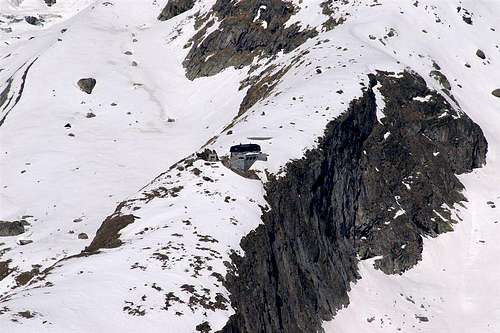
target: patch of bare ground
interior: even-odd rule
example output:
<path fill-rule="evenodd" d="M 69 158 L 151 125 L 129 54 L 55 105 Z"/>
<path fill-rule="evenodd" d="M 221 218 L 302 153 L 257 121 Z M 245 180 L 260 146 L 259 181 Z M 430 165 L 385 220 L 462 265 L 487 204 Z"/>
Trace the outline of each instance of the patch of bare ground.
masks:
<path fill-rule="evenodd" d="M 85 248 L 83 252 L 96 252 L 104 248 L 115 248 L 120 246 L 123 242 L 119 239 L 120 235 L 120 231 L 128 225 L 133 223 L 137 217 L 130 215 L 119 215 L 117 208 L 117 212 L 105 219 L 100 228 L 98 229 L 94 238 L 89 246 Z"/>
<path fill-rule="evenodd" d="M 34 277 L 40 273 L 38 268 L 34 268 L 30 271 L 26 271 L 21 273 L 15 277 L 15 280 L 18 286 L 23 286 L 29 283 Z"/>
<path fill-rule="evenodd" d="M 9 267 L 10 260 L 5 261 L 0 261 L 0 282 L 12 272 L 12 269 L 9 268 Z"/>

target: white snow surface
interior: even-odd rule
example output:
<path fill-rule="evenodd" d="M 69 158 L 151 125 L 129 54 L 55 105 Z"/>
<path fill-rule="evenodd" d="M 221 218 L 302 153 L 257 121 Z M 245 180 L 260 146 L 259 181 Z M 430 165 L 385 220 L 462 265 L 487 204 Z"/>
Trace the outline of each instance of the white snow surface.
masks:
<path fill-rule="evenodd" d="M 279 68 L 307 50 L 280 81 L 271 96 L 257 103 L 246 113 L 234 120 L 246 91 L 237 89 L 249 69 L 227 69 L 215 76 L 188 81 L 182 63 L 189 49 L 183 47 L 195 33 L 192 13 L 208 11 L 215 1 L 199 1 L 194 9 L 165 22 L 156 20 L 164 2 L 138 0 L 90 1 L 60 0 L 50 8 L 41 0 L 0 0 L 0 93 L 12 76 L 11 96 L 15 99 L 29 65 L 21 98 L 0 127 L 0 220 L 14 220 L 28 215 L 28 232 L 19 236 L 0 238 L 0 258 L 16 270 L 0 282 L 0 332 L 193 332 L 195 326 L 207 321 L 214 331 L 223 327 L 234 310 L 229 306 L 212 309 L 190 300 L 191 296 L 209 303 L 230 296 L 216 276 L 225 276 L 230 253 L 241 252 L 239 240 L 260 224 L 261 207 L 266 207 L 263 188 L 264 170 L 277 174 L 288 161 L 302 157 L 306 150 L 315 146 L 327 123 L 345 111 L 350 101 L 361 94 L 361 83 L 367 84 L 367 74 L 376 70 L 401 71 L 408 67 L 423 76 L 432 89 L 443 89 L 429 74 L 435 61 L 450 81 L 453 93 L 462 110 L 480 125 L 489 143 L 487 166 L 460 177 L 466 188 L 467 204 L 453 208 L 461 220 L 453 232 L 425 241 L 423 260 L 415 268 L 399 276 L 388 276 L 374 269 L 370 261 L 360 262 L 361 280 L 351 286 L 349 307 L 340 310 L 332 321 L 323 323 L 325 332 L 500 332 L 500 269 L 496 262 L 500 247 L 500 100 L 490 93 L 500 86 L 500 0 L 422 0 L 418 1 L 358 0 L 337 3 L 337 15 L 349 13 L 346 22 L 327 32 L 320 26 L 327 18 L 322 12 L 319 1 L 293 1 L 300 8 L 287 24 L 315 27 L 322 33 L 288 54 L 280 54 L 271 62 Z M 269 159 L 254 166 L 263 181 L 242 178 L 218 163 L 195 162 L 195 166 L 167 171 L 170 166 L 206 146 L 225 156 L 231 145 L 249 141 L 260 144 Z M 79 253 L 91 240 L 104 219 L 125 199 L 132 204 L 122 210 L 137 217 L 135 222 L 121 231 L 122 246 L 91 256 L 66 258 Z M 54 266 L 44 280 L 17 287 L 15 277 L 35 266 L 41 270 Z M 90 96 L 80 91 L 75 82 L 84 77 L 95 77 L 98 83 Z M 43 16 L 45 24 L 35 27 L 23 21 L 25 15 Z M 456 7 L 463 7 L 473 14 L 473 25 L 466 25 Z M 148 199 L 148 192 L 176 189 L 168 195 Z M 486 61 L 475 56 L 477 48 L 486 52 Z M 383 119 L 383 101 L 378 97 L 379 119 Z M 34 240 L 31 244 L 20 246 L 18 240 Z M 79 233 L 87 233 L 90 239 L 77 239 Z M 20 315 L 29 310 L 33 318 Z"/>

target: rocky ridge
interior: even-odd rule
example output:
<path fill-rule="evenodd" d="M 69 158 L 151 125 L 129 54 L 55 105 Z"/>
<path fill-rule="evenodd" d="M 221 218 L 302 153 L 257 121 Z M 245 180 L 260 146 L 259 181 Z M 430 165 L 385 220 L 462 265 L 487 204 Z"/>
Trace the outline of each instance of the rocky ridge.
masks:
<path fill-rule="evenodd" d="M 256 57 L 271 57 L 279 52 L 290 52 L 308 39 L 317 35 L 317 31 L 313 29 L 301 29 L 300 25 L 296 23 L 286 27 L 286 23 L 296 10 L 292 3 L 280 0 L 248 1 L 218 0 L 214 5 L 211 11 L 204 16 L 199 18 L 199 24 L 200 28 L 185 47 L 191 47 L 183 63 L 186 70 L 186 76 L 192 80 L 199 77 L 215 75 L 225 68 L 233 67 L 240 68 L 251 64 Z"/>
<path fill-rule="evenodd" d="M 487 144 L 480 128 L 463 113 L 450 105 L 443 96 L 428 89 L 423 79 L 415 73 L 406 72 L 399 74 L 379 72 L 370 76 L 370 86 L 361 98 L 352 102 L 346 113 L 329 124 L 317 149 L 309 150 L 303 159 L 288 163 L 285 177 L 271 179 L 266 188 L 266 199 L 270 207 L 263 211 L 262 219 L 264 223 L 242 240 L 245 256 L 233 256 L 235 271 L 227 277 L 227 287 L 231 292 L 231 300 L 236 313 L 221 332 L 311 332 L 320 330 L 322 321 L 331 319 L 339 307 L 348 304 L 349 283 L 357 278 L 357 255 L 361 259 L 377 257 L 376 266 L 386 273 L 400 273 L 410 268 L 420 260 L 422 251 L 422 236 L 434 236 L 452 229 L 453 220 L 450 208 L 465 200 L 461 192 L 463 186 L 454 174 L 469 172 L 485 163 Z M 385 99 L 384 116 L 378 120 L 377 107 L 382 107 L 374 92 L 378 89 Z"/>

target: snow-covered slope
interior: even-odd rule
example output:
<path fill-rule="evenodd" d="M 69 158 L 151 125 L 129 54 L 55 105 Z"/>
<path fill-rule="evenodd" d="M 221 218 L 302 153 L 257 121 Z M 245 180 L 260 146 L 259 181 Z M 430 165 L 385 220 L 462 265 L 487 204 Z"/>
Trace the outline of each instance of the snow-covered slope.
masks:
<path fill-rule="evenodd" d="M 359 262 L 361 279 L 351 287 L 350 304 L 322 326 L 326 332 L 449 332 L 498 332 L 500 327 L 499 270 L 495 262 L 500 234 L 500 189 L 500 135 L 500 100 L 491 93 L 500 86 L 500 1 L 418 1 L 374 0 L 328 1 L 296 1 L 297 11 L 286 23 L 287 27 L 296 22 L 304 29 L 316 28 L 319 33 L 289 52 L 277 52 L 273 57 L 257 57 L 240 69 L 229 67 L 215 75 L 188 80 L 183 63 L 203 15 L 209 13 L 215 1 L 197 1 L 192 9 L 163 22 L 156 19 L 166 3 L 154 1 L 58 1 L 48 8 L 43 0 L 0 0 L 0 94 L 6 90 L 6 103 L 0 98 L 1 121 L 0 134 L 0 221 L 26 220 L 30 224 L 22 235 L 0 238 L 0 262 L 9 265 L 4 278 L 0 267 L 0 327 L 7 332 L 104 332 L 116 329 L 125 332 L 204 332 L 221 330 L 234 312 L 224 278 L 233 266 L 231 254 L 241 252 L 240 240 L 261 224 L 261 209 L 266 210 L 265 191 L 266 173 L 279 174 L 286 162 L 301 158 L 307 149 L 315 147 L 328 122 L 338 117 L 369 83 L 367 75 L 377 70 L 400 72 L 406 69 L 419 73 L 433 90 L 442 91 L 444 85 L 429 74 L 438 67 L 450 83 L 448 101 L 457 105 L 481 127 L 488 142 L 487 165 L 461 177 L 469 202 L 454 211 L 461 220 L 453 232 L 425 240 L 422 262 L 402 275 L 387 275 L 373 268 L 371 260 Z M 253 166 L 260 179 L 242 178 L 219 162 L 204 162 L 193 154 L 206 148 L 215 149 L 220 156 L 227 155 L 231 145 L 250 141 L 261 145 L 269 160 Z M 112 248 L 107 238 L 96 247 L 100 253 L 82 252 L 94 238 L 106 217 L 131 216 L 133 222 L 118 231 L 122 245 Z M 239 86 L 252 75 L 273 88 L 245 112 L 239 114 L 240 105 L 251 88 Z M 91 76 L 98 81 L 91 95 L 78 90 L 77 80 Z M 44 18 L 39 26 L 26 23 L 26 15 Z M 220 23 L 216 19 L 204 36 L 217 29 Z M 378 95 L 379 114 L 383 116 L 383 102 Z M 259 17 L 254 22 L 268 28 Z M 328 25 L 329 18 L 339 24 Z"/>

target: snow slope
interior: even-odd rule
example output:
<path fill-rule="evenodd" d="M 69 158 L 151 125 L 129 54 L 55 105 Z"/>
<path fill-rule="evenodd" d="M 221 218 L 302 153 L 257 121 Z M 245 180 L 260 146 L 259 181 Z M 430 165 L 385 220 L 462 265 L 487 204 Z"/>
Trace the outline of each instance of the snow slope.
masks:
<path fill-rule="evenodd" d="M 415 29 L 426 29 L 425 40 L 415 39 L 391 43 L 390 47 L 396 51 L 395 58 L 415 68 L 419 68 L 417 63 L 408 57 L 408 49 L 414 54 L 431 55 L 436 62 L 443 65 L 446 75 L 453 80 L 453 93 L 463 110 L 482 127 L 489 144 L 488 158 L 486 166 L 460 178 L 466 188 L 465 195 L 469 201 L 464 207 L 454 207 L 461 222 L 454 227 L 455 231 L 424 242 L 423 260 L 417 267 L 400 276 L 388 276 L 374 269 L 371 262 L 362 262 L 360 266 L 362 279 L 354 285 L 350 294 L 351 304 L 339 312 L 336 318 L 323 326 L 327 332 L 500 332 L 500 306 L 498 281 L 500 281 L 500 270 L 496 264 L 496 258 L 500 249 L 498 241 L 500 234 L 500 213 L 492 202 L 498 203 L 500 199 L 500 139 L 498 132 L 500 121 L 500 103 L 490 93 L 500 83 L 500 60 L 498 31 L 491 31 L 500 27 L 500 1 L 464 1 L 462 5 L 475 14 L 475 24 L 471 27 L 454 17 L 450 2 L 435 3 L 434 8 L 426 10 L 420 3 L 419 14 L 410 19 L 387 23 L 402 35 Z M 432 21 L 423 19 L 415 22 L 414 17 L 423 18 L 427 10 L 433 11 L 444 23 L 443 27 L 433 27 Z M 379 22 L 374 20 L 358 28 L 366 34 L 374 31 Z M 474 55 L 477 49 L 484 49 L 489 55 L 486 62 Z M 395 7 L 391 16 L 382 5 L 379 9 L 392 17 L 397 15 Z M 471 64 L 471 70 L 464 67 L 465 63 Z"/>
<path fill-rule="evenodd" d="M 165 22 L 155 20 L 164 3 L 144 1 L 60 1 L 49 9 L 41 1 L 0 1 L 1 15 L 47 14 L 44 26 L 32 26 L 23 21 L 0 23 L 0 28 L 11 27 L 13 32 L 0 31 L 0 91 L 9 77 L 13 77 L 11 95 L 19 91 L 29 65 L 22 97 L 0 126 L 0 220 L 14 220 L 30 214 L 28 233 L 0 240 L 1 261 L 10 260 L 16 271 L 0 282 L 0 326 L 8 332 L 103 332 L 107 331 L 190 332 L 206 321 L 214 331 L 222 327 L 234 311 L 227 302 L 229 295 L 217 277 L 225 275 L 230 254 L 240 250 L 238 241 L 260 223 L 260 210 L 265 204 L 262 181 L 244 179 L 218 163 L 195 162 L 192 167 L 183 162 L 164 174 L 170 166 L 206 145 L 224 156 L 233 144 L 252 141 L 260 144 L 270 159 L 255 167 L 277 174 L 287 161 L 301 157 L 307 148 L 312 148 L 328 122 L 342 113 L 353 98 L 361 94 L 361 84 L 373 70 L 415 70 L 437 91 L 443 87 L 428 75 L 436 62 L 451 82 L 452 92 L 462 109 L 481 126 L 489 143 L 488 166 L 462 177 L 469 203 L 456 209 L 463 221 L 451 233 L 426 241 L 423 260 L 417 267 L 401 276 L 386 276 L 364 261 L 360 265 L 361 280 L 352 287 L 350 307 L 341 310 L 333 321 L 323 324 L 326 332 L 420 331 L 431 332 L 498 332 L 500 318 L 498 297 L 500 272 L 495 266 L 500 212 L 486 201 L 500 202 L 499 143 L 500 99 L 491 96 L 492 89 L 500 88 L 500 1 L 395 1 L 352 1 L 339 4 L 338 14 L 350 13 L 345 23 L 327 31 L 320 26 L 328 18 L 321 13 L 320 1 L 295 2 L 302 9 L 289 20 L 316 27 L 323 32 L 288 54 L 280 53 L 271 63 L 279 68 L 293 63 L 271 95 L 235 119 L 246 90 L 237 90 L 248 69 L 228 69 L 215 76 L 187 81 L 181 63 L 189 49 L 182 48 L 194 33 L 192 13 L 207 11 L 214 2 L 197 3 L 195 9 Z M 60 260 L 79 253 L 90 241 L 77 238 L 78 233 L 87 233 L 91 240 L 104 219 L 125 199 L 129 200 L 122 212 L 136 215 L 136 221 L 121 231 L 122 246 L 96 255 Z M 34 267 L 51 268 L 45 278 L 19 287 L 15 277 Z M 75 81 L 84 77 L 96 77 L 97 85 L 91 96 L 79 91 Z M 473 25 L 466 24 L 458 5 L 472 13 Z M 34 242 L 21 247 L 16 241 L 27 238 Z M 484 50 L 486 60 L 476 57 L 476 49 Z M 159 190 L 161 195 L 149 198 L 151 192 Z M 254 63 L 265 67 L 266 59 Z"/>
<path fill-rule="evenodd" d="M 200 147 L 219 129 L 231 119 L 241 97 L 236 93 L 228 99 L 224 91 L 236 89 L 239 79 L 238 73 L 229 71 L 222 75 L 223 83 L 212 89 L 214 79 L 201 79 L 195 83 L 188 81 L 178 63 L 183 56 L 182 41 L 167 42 L 170 31 L 157 23 L 154 16 L 159 6 L 146 6 L 142 3 L 130 2 L 106 6 L 98 3 L 57 26 L 52 26 L 27 44 L 9 47 L 11 68 L 38 58 L 28 73 L 26 84 L 21 101 L 7 117 L 1 131 L 2 153 L 2 218 L 9 221 L 30 214 L 35 220 L 28 236 L 41 246 L 17 248 L 34 262 L 54 261 L 81 249 L 83 244 L 75 236 L 80 232 L 93 233 L 105 217 L 124 197 L 137 190 L 175 162 Z M 77 79 L 90 76 L 97 77 L 97 85 L 92 95 L 83 94 L 76 86 Z M 156 69 L 163 63 L 178 64 L 162 72 Z M 10 73 L 1 72 L 4 82 Z M 131 61 L 137 61 L 138 67 L 131 67 Z M 18 71 L 14 81 L 21 79 Z M 88 113 L 93 113 L 96 117 L 88 118 Z M 126 51 L 134 52 L 132 56 L 126 55 Z M 31 31 L 20 38 L 31 36 Z M 135 10 L 127 10 L 135 4 Z M 68 29 L 63 35 L 60 29 Z M 10 253 L 15 258 L 20 254 Z"/>

